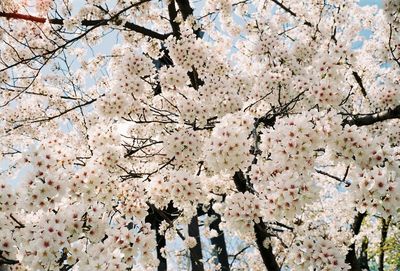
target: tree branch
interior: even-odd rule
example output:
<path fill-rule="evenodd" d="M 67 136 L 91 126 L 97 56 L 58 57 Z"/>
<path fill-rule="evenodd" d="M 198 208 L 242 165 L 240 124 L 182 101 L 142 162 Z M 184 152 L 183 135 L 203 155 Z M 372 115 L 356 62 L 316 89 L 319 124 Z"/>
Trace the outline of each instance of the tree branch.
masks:
<path fill-rule="evenodd" d="M 12 13 L 0 12 L 0 17 L 4 17 L 8 19 L 12 19 L 25 20 L 40 23 L 44 23 L 48 20 L 45 18 L 28 15 L 16 13 Z"/>
<path fill-rule="evenodd" d="M 50 24 L 57 25 L 64 25 L 64 19 L 60 19 L 54 18 L 50 19 L 23 14 L 17 13 L 12 13 L 0 12 L 0 17 L 4 17 L 8 19 L 26 20 L 38 23 L 45 23 L 47 20 Z M 130 22 L 126 22 L 123 27 L 149 37 L 161 40 L 165 40 L 172 33 L 162 34 Z M 109 22 L 115 18 L 115 16 L 108 19 L 93 20 L 89 20 L 83 19 L 80 26 L 99 26 L 108 25 Z M 128 8 L 132 8 L 151 0 L 143 0 L 132 5 Z"/>
<path fill-rule="evenodd" d="M 67 109 L 60 113 L 49 117 L 35 120 L 31 121 L 31 123 L 35 123 L 39 122 L 48 121 L 52 120 L 61 116 L 68 113 L 69 112 L 79 108 L 81 108 L 85 106 L 89 105 L 95 102 L 99 98 L 95 98 L 93 99 L 81 104 L 81 103 L 78 104 L 72 107 Z M 105 96 L 103 95 L 99 96 L 101 97 Z"/>
<path fill-rule="evenodd" d="M 352 72 L 352 73 L 356 81 L 360 87 L 362 93 L 364 97 L 367 97 L 367 94 L 361 78 L 357 72 L 355 71 Z"/>
<path fill-rule="evenodd" d="M 380 112 L 378 113 L 366 115 L 351 115 L 351 119 L 345 119 L 342 123 L 343 126 L 348 125 L 364 126 L 369 125 L 375 124 L 375 123 L 387 120 L 400 118 L 400 105 L 398 105 L 392 109 L 391 108 L 385 111 Z"/>
<path fill-rule="evenodd" d="M 249 246 L 247 246 L 245 247 L 240 250 L 235 254 L 234 253 L 233 258 L 230 265 L 232 267 L 234 262 L 239 255 L 251 247 Z"/>
<path fill-rule="evenodd" d="M 389 24 L 389 39 L 388 43 L 389 47 L 389 50 L 392 56 L 392 57 L 396 64 L 400 67 L 400 60 L 399 62 L 400 57 L 396 57 L 394 53 L 396 49 L 396 47 L 394 48 L 392 48 L 392 41 L 391 43 L 393 32 L 393 28 L 392 24 Z"/>
<path fill-rule="evenodd" d="M 25 228 L 25 225 L 18 221 L 13 215 L 14 214 L 10 214 L 10 218 L 16 223 L 19 225 L 15 228 Z"/>
<path fill-rule="evenodd" d="M 5 257 L 1 255 L 2 253 L 2 251 L 0 251 L 0 266 L 5 265 L 12 265 L 20 263 L 18 262 L 20 261 L 5 258 Z"/>
<path fill-rule="evenodd" d="M 273 2 L 281 8 L 286 12 L 293 16 L 294 17 L 298 17 L 296 13 L 292 11 L 289 7 L 285 6 L 282 2 L 280 2 L 277 0 L 272 0 L 272 2 Z M 310 22 L 306 21 L 305 20 L 304 25 L 306 25 L 310 27 L 312 27 L 312 24 Z"/>
<path fill-rule="evenodd" d="M 342 179 L 327 172 L 320 170 L 316 169 L 315 171 L 320 174 L 323 175 L 324 175 L 331 178 L 336 180 L 341 183 L 344 183 L 346 187 L 350 186 L 350 181 L 346 180 L 347 173 L 345 175 L 343 179 Z M 348 168 L 347 170 L 346 172 L 348 172 Z"/>

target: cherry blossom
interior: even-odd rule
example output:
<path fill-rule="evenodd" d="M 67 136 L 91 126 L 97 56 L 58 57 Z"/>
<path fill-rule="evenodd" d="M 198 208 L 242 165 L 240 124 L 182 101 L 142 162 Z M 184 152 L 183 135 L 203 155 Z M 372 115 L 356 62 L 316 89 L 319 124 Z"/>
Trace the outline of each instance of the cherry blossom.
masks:
<path fill-rule="evenodd" d="M 365 5 L 358 1 L 204 0 L 144 0 L 124 1 L 86 0 L 79 4 L 72 0 L 2 0 L 0 8 L 0 269 L 19 270 L 269 270 L 363 270 L 376 265 L 378 270 L 397 270 L 399 261 L 397 240 L 399 235 L 400 177 L 400 6 L 397 0 L 381 0 L 379 6 Z"/>

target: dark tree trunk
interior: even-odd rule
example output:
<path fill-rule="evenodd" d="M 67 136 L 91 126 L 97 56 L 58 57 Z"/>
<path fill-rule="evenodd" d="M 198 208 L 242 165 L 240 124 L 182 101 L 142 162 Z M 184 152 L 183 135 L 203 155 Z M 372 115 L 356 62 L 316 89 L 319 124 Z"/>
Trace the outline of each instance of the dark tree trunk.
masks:
<path fill-rule="evenodd" d="M 280 268 L 273 253 L 273 249 L 270 243 L 267 247 L 264 246 L 264 242 L 265 240 L 270 238 L 270 236 L 266 230 L 266 228 L 262 220 L 260 222 L 254 225 L 254 228 L 256 236 L 256 242 L 262 258 L 263 262 L 266 267 L 268 271 L 278 271 L 281 269 Z"/>
<path fill-rule="evenodd" d="M 360 262 L 357 258 L 356 252 L 355 243 L 353 243 L 349 246 L 349 250 L 346 256 L 345 262 L 349 264 L 351 267 L 350 271 L 362 271 L 361 267 Z M 361 226 L 362 222 L 366 215 L 366 213 L 357 213 L 352 226 L 352 230 L 355 237 L 360 231 Z"/>
<path fill-rule="evenodd" d="M 156 211 L 152 206 L 151 206 L 149 210 L 149 213 L 145 219 L 146 222 L 151 224 L 151 228 L 156 231 L 156 239 L 157 245 L 156 249 L 157 257 L 159 261 L 158 271 L 167 271 L 167 262 L 166 258 L 163 257 L 161 253 L 161 249 L 166 246 L 166 241 L 164 236 L 160 234 L 159 228 L 163 219 Z"/>
<path fill-rule="evenodd" d="M 368 255 L 367 251 L 368 247 L 368 238 L 366 237 L 364 237 L 363 241 L 362 239 L 361 249 L 360 258 L 359 256 L 360 267 L 365 270 L 370 271 L 368 263 Z"/>
<path fill-rule="evenodd" d="M 384 271 L 384 264 L 385 248 L 384 248 L 387 237 L 389 226 L 389 225 L 391 221 L 391 217 L 389 215 L 389 217 L 387 220 L 383 218 L 382 219 L 381 239 L 380 245 L 379 256 L 379 266 L 378 270 L 380 271 Z"/>
<path fill-rule="evenodd" d="M 210 223 L 210 229 L 215 230 L 218 234 L 218 236 L 211 238 L 211 242 L 215 247 L 217 254 L 218 263 L 221 264 L 221 270 L 224 271 L 229 271 L 230 269 L 228 258 L 228 256 L 225 239 L 224 237 L 224 233 L 219 227 L 219 226 L 221 222 L 221 218 L 220 214 L 216 213 L 212 208 L 210 208 L 208 214 L 210 216 L 216 216 L 216 219 L 211 222 L 213 223 Z"/>
<path fill-rule="evenodd" d="M 264 264 L 268 271 L 279 271 L 280 269 L 275 257 L 272 246 L 270 245 L 267 247 L 264 246 L 264 241 L 269 238 L 270 238 L 270 234 L 268 233 L 267 228 L 260 218 L 260 222 L 254 225 L 254 229 L 256 237 L 256 242 L 261 256 Z M 247 180 L 245 176 L 241 170 L 234 173 L 234 179 L 235 185 L 239 192 L 243 193 L 249 190 L 252 191 L 251 185 Z"/>
<path fill-rule="evenodd" d="M 192 218 L 192 220 L 190 224 L 189 223 L 188 232 L 190 237 L 194 237 L 196 240 L 196 246 L 192 248 L 190 248 L 190 258 L 192 266 L 192 271 L 204 271 L 204 266 L 202 260 L 203 260 L 202 251 L 199 228 L 198 219 L 197 215 Z"/>
<path fill-rule="evenodd" d="M 157 257 L 160 262 L 159 266 L 158 267 L 158 271 L 162 271 L 167 270 L 167 259 L 162 256 L 161 252 L 161 248 L 164 248 L 166 245 L 166 241 L 165 236 L 160 234 L 159 229 L 158 227 L 156 231 L 157 249 Z M 159 225 L 158 226 L 159 228 Z"/>

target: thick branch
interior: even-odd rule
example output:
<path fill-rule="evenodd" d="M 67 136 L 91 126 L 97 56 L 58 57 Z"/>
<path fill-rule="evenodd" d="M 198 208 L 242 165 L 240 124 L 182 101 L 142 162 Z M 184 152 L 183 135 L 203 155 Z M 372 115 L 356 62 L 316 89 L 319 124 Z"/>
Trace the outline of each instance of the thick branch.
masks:
<path fill-rule="evenodd" d="M 177 16 L 177 11 L 175 5 L 175 1 L 173 0 L 168 4 L 169 21 L 173 32 L 173 34 L 174 36 L 179 38 L 180 34 L 180 30 L 179 23 L 178 24 L 175 20 Z"/>
<path fill-rule="evenodd" d="M 137 25 L 130 22 L 128 22 L 124 24 L 125 29 L 126 28 L 142 34 L 149 37 L 161 40 L 164 40 L 168 38 L 168 36 L 172 33 L 162 34 L 158 33 L 149 29 Z"/>
<path fill-rule="evenodd" d="M 2 253 L 2 251 L 0 251 L 0 266 L 7 265 L 12 265 L 17 264 L 20 262 L 16 260 L 8 259 L 6 258 L 1 255 Z"/>
<path fill-rule="evenodd" d="M 400 118 L 400 105 L 398 105 L 392 109 L 388 109 L 388 110 L 373 114 L 365 115 L 353 115 L 352 114 L 351 119 L 347 119 L 342 122 L 343 126 L 348 125 L 364 126 L 369 125 L 375 124 L 375 123 L 387 120 Z"/>
<path fill-rule="evenodd" d="M 160 262 L 157 270 L 160 271 L 166 271 L 167 269 L 167 259 L 163 257 L 162 252 L 161 254 L 161 249 L 166 247 L 166 240 L 165 236 L 160 234 L 159 225 L 157 225 L 156 233 L 157 247 L 157 258 L 158 258 Z"/>
<path fill-rule="evenodd" d="M 183 19 L 186 20 L 188 16 L 192 15 L 193 13 L 193 9 L 190 5 L 189 0 L 176 0 L 177 3 L 179 7 L 180 11 L 182 14 Z"/>
<path fill-rule="evenodd" d="M 25 20 L 40 23 L 45 23 L 47 19 L 45 18 L 28 15 L 16 13 L 12 13 L 0 12 L 0 17 L 4 17 L 8 19 L 12 19 Z"/>

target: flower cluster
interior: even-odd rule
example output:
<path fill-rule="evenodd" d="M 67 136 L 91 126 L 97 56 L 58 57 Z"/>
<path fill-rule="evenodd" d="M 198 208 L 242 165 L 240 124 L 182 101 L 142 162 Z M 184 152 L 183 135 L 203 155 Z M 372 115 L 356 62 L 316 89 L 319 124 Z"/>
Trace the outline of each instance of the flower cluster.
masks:
<path fill-rule="evenodd" d="M 182 35 L 181 39 L 175 39 L 172 35 L 167 41 L 167 49 L 168 47 L 170 57 L 175 65 L 179 65 L 183 70 L 187 71 L 191 71 L 193 67 L 199 71 L 203 70 L 206 62 L 207 56 L 207 45 L 202 39 L 197 39 L 195 35 L 191 29 L 181 29 Z"/>
<path fill-rule="evenodd" d="M 323 79 L 319 83 L 312 86 L 312 89 L 308 94 L 315 99 L 316 104 L 321 105 L 319 106 L 332 105 L 339 105 L 342 99 L 341 98 L 341 94 L 338 90 L 338 84 L 336 81 Z"/>
<path fill-rule="evenodd" d="M 252 232 L 253 227 L 254 223 L 258 223 L 261 216 L 261 211 L 263 206 L 261 201 L 255 195 L 248 192 L 243 193 L 234 193 L 226 197 L 226 199 L 224 203 L 214 206 L 214 208 L 217 212 L 222 213 L 223 218 L 226 224 L 223 226 L 239 235 L 246 235 Z"/>
<path fill-rule="evenodd" d="M 195 131 L 185 128 L 181 128 L 169 134 L 168 134 L 163 138 L 164 146 L 164 150 L 168 157 L 174 158 L 173 163 L 179 167 L 183 166 L 183 167 L 191 169 L 197 166 L 202 152 L 203 138 L 203 133 L 200 131 Z"/>
<path fill-rule="evenodd" d="M 52 0 L 38 0 L 40 1 L 36 1 L 36 11 L 40 14 L 46 15 L 48 11 L 52 8 L 53 4 L 54 4 Z"/>
<path fill-rule="evenodd" d="M 151 88 L 143 82 L 143 77 L 151 75 L 153 72 L 153 65 L 151 60 L 126 48 L 117 48 L 114 49 L 116 54 L 121 54 L 114 61 L 110 63 L 109 68 L 112 75 L 112 79 L 110 85 L 110 90 L 100 99 L 99 103 L 96 104 L 98 109 L 103 115 L 111 117 L 116 116 L 124 116 L 131 112 L 139 112 L 141 107 L 139 101 L 140 99 L 145 98 L 150 94 Z"/>
<path fill-rule="evenodd" d="M 43 140 L 41 146 L 32 145 L 26 153 L 25 151 L 22 161 L 33 168 L 34 172 L 37 176 L 42 176 L 46 174 L 55 174 L 59 169 L 59 167 L 63 167 L 67 169 L 70 169 L 73 163 L 74 155 L 68 150 L 68 146 L 65 146 L 65 142 L 59 139 L 55 136 L 49 136 L 47 139 Z"/>
<path fill-rule="evenodd" d="M 399 180 L 396 172 L 387 170 L 387 168 L 374 167 L 372 170 L 365 170 L 356 174 L 350 188 L 353 202 L 359 212 L 363 213 L 367 212 L 371 214 L 378 214 L 384 217 L 387 217 L 391 215 L 397 216 L 397 210 L 400 203 L 400 191 Z"/>
<path fill-rule="evenodd" d="M 289 118 L 282 118 L 277 120 L 273 128 L 268 128 L 264 129 L 261 138 L 260 150 L 262 151 L 264 157 L 270 159 L 269 163 L 273 163 L 274 170 L 281 171 L 290 168 L 294 168 L 298 171 L 304 172 L 313 168 L 315 157 L 313 151 L 319 148 L 321 141 L 319 133 L 317 129 L 314 129 L 314 125 L 306 114 L 296 115 Z"/>
<path fill-rule="evenodd" d="M 6 212 L 2 210 L 0 213 L 0 226 L 2 230 L 0 233 L 0 250 L 2 253 L 2 257 L 3 257 L 7 259 L 12 259 L 16 257 L 17 251 L 16 243 L 12 236 L 14 228 L 13 222 L 7 217 Z M 0 209 L 4 208 L 0 204 Z"/>
<path fill-rule="evenodd" d="M 120 146 L 120 142 L 121 138 L 119 134 L 115 130 L 111 129 L 105 130 L 107 131 L 101 130 L 101 125 L 95 125 L 88 131 L 89 145 L 92 147 L 96 147 L 92 154 L 93 155 L 92 160 L 96 162 L 100 166 L 104 168 L 111 169 L 116 167 L 117 163 L 121 159 L 123 150 Z"/>
<path fill-rule="evenodd" d="M 144 221 L 147 214 L 147 210 L 148 206 L 146 202 L 147 198 L 142 196 L 145 194 L 145 188 L 139 182 L 135 185 L 125 182 L 123 182 L 118 185 L 118 196 L 119 204 L 118 209 L 121 210 L 121 213 L 125 214 L 127 218 L 134 218 L 140 221 Z"/>
<path fill-rule="evenodd" d="M 343 249 L 338 248 L 336 244 L 332 240 L 323 238 L 319 236 L 315 237 L 314 236 L 310 236 L 305 238 L 301 243 L 297 243 L 291 254 L 293 258 L 292 260 L 296 267 L 296 270 L 324 270 L 336 271 L 349 270 L 349 266 L 345 263 L 343 255 Z"/>
<path fill-rule="evenodd" d="M 131 112 L 131 109 L 134 108 L 134 104 L 136 104 L 133 98 L 125 93 L 119 90 L 112 90 L 99 99 L 99 101 L 96 105 L 97 109 L 101 115 L 108 117 L 122 116 L 126 115 Z"/>
<path fill-rule="evenodd" d="M 76 173 L 71 179 L 69 183 L 69 193 L 71 197 L 79 199 L 84 201 L 91 202 L 99 198 L 102 199 L 104 204 L 110 203 L 110 199 L 113 195 L 108 194 L 114 190 L 109 190 L 113 184 L 111 178 L 107 173 L 102 170 L 102 165 L 98 163 L 89 161 L 89 163 L 78 171 Z"/>
<path fill-rule="evenodd" d="M 208 199 L 210 200 L 212 199 L 218 202 L 222 201 L 223 197 L 222 195 L 230 193 L 230 192 L 235 190 L 235 185 L 233 181 L 232 182 L 232 177 L 230 173 L 220 173 L 222 174 L 217 174 L 213 175 L 210 177 L 204 176 L 204 175 L 199 178 L 201 178 L 203 183 L 205 183 L 204 188 L 206 192 L 205 193 Z"/>
<path fill-rule="evenodd" d="M 311 180 L 310 176 L 294 172 L 284 171 L 284 172 L 268 178 L 268 180 L 256 187 L 260 192 L 260 199 L 263 199 L 267 202 L 265 210 L 265 216 L 271 220 L 279 220 L 283 218 L 290 220 L 294 218 L 297 215 L 302 213 L 302 209 L 306 204 L 311 202 L 319 196 L 319 187 Z"/>
<path fill-rule="evenodd" d="M 216 116 L 221 117 L 225 115 L 225 114 L 237 112 L 241 109 L 243 103 L 243 99 L 240 94 L 241 89 L 242 85 L 239 80 L 236 83 L 236 78 L 233 78 L 227 82 L 222 83 L 221 77 L 217 76 L 214 78 L 210 78 L 204 85 L 199 88 L 199 93 L 203 102 L 203 106 L 207 107 L 209 117 L 214 117 Z"/>
<path fill-rule="evenodd" d="M 23 6 L 22 3 L 18 3 L 12 0 L 4 0 L 3 2 L 2 0 L 1 7 L 2 11 L 7 12 L 13 12 L 17 11 Z"/>
<path fill-rule="evenodd" d="M 71 255 L 68 259 L 69 263 L 76 263 L 80 270 L 91 270 L 94 266 L 102 270 L 124 270 L 131 266 L 141 269 L 144 267 L 153 267 L 159 265 L 152 252 L 156 246 L 155 233 L 149 229 L 149 224 L 138 225 L 132 230 L 128 229 L 126 225 L 122 223 L 115 228 L 107 232 L 107 238 L 102 242 L 90 243 L 88 246 L 79 240 L 72 244 Z"/>
<path fill-rule="evenodd" d="M 334 139 L 327 141 L 331 155 L 330 159 L 340 161 L 354 161 L 362 168 L 371 168 L 378 165 L 382 165 L 383 161 L 388 157 L 390 152 L 384 143 L 384 139 L 380 137 L 370 137 L 368 129 L 358 128 L 346 125 L 343 130 L 336 134 Z"/>
<path fill-rule="evenodd" d="M 160 208 L 165 207 L 172 201 L 173 201 L 174 206 L 182 210 L 192 211 L 196 209 L 196 204 L 203 202 L 205 197 L 200 179 L 199 177 L 184 171 L 179 170 L 168 176 L 156 175 L 158 176 L 153 177 L 147 189 L 152 203 L 154 203 L 156 207 Z"/>
<path fill-rule="evenodd" d="M 250 164 L 251 160 L 250 149 L 251 143 L 248 139 L 250 135 L 253 123 L 251 116 L 243 113 L 237 113 L 235 114 L 229 114 L 223 117 L 213 130 L 210 138 L 205 144 L 205 164 L 208 169 L 216 173 L 223 171 L 231 172 L 232 173 L 240 168 L 244 168 Z"/>
<path fill-rule="evenodd" d="M 377 90 L 372 92 L 371 95 L 371 100 L 377 105 L 375 106 L 382 109 L 380 110 L 390 109 L 388 108 L 392 109 L 399 104 L 400 100 L 400 88 L 399 83 L 389 82 L 387 82 L 383 87 L 379 87 Z"/>
<path fill-rule="evenodd" d="M 112 129 L 108 129 L 104 130 L 102 126 L 98 124 L 99 125 L 94 125 L 89 129 L 88 134 L 89 142 L 88 142 L 91 147 L 100 147 L 100 148 L 107 145 L 119 145 L 120 143 L 121 137 L 116 131 Z"/>
<path fill-rule="evenodd" d="M 179 109 L 181 119 L 186 122 L 193 123 L 199 127 L 204 127 L 210 124 L 217 117 L 222 117 L 227 114 L 237 112 L 240 110 L 243 104 L 243 100 L 239 94 L 240 85 L 233 83 L 234 80 L 223 83 L 218 76 L 212 80 L 208 81 L 197 90 L 186 88 L 181 92 L 185 97 L 177 97 L 177 105 Z"/>
<path fill-rule="evenodd" d="M 3 181 L 0 181 L 0 211 L 1 213 L 5 213 L 12 212 L 16 207 L 16 197 L 14 189 L 12 188 L 10 184 Z"/>
<path fill-rule="evenodd" d="M 391 145 L 395 146 L 399 146 L 400 144 L 400 121 L 398 120 L 391 120 L 387 122 L 387 125 L 379 127 L 377 128 L 380 129 L 384 129 L 388 134 L 389 141 Z"/>
<path fill-rule="evenodd" d="M 384 2 L 383 0 L 384 6 L 384 13 L 388 22 L 393 24 L 397 26 L 399 26 L 400 24 L 399 13 L 400 15 L 400 5 L 398 1 L 394 0 L 385 0 Z"/>
<path fill-rule="evenodd" d="M 82 233 L 82 228 L 83 222 L 79 221 L 81 217 L 74 217 L 73 213 L 78 213 L 78 210 L 60 210 L 55 214 L 52 212 L 39 212 L 37 216 L 35 217 L 29 215 L 25 219 L 21 220 L 24 224 L 24 228 L 22 228 L 18 231 L 18 235 L 13 235 L 18 244 L 25 244 L 22 246 L 18 246 L 19 252 L 23 255 L 22 264 L 35 269 L 45 269 L 60 270 L 57 261 L 62 256 L 62 251 L 60 251 L 60 247 L 68 246 L 69 239 L 78 238 L 80 233 Z"/>
<path fill-rule="evenodd" d="M 165 67 L 161 68 L 160 73 L 160 78 L 161 86 L 163 90 L 174 89 L 172 90 L 179 89 L 180 89 L 186 85 L 189 79 L 187 75 L 185 70 L 179 66 L 174 66 L 172 67 L 167 68 Z"/>
<path fill-rule="evenodd" d="M 49 210 L 55 206 L 58 202 L 62 200 L 66 193 L 67 185 L 63 179 L 55 178 L 48 176 L 43 176 L 37 177 L 31 173 L 26 178 L 21 184 L 20 189 L 19 201 L 18 202 L 19 207 L 27 211 L 36 211 L 42 209 Z"/>
<path fill-rule="evenodd" d="M 123 158 L 122 152 L 122 148 L 118 148 L 108 145 L 101 149 L 94 152 L 94 157 L 98 163 L 107 169 L 113 169 L 117 168 L 117 164 L 121 159 L 122 156 Z"/>

